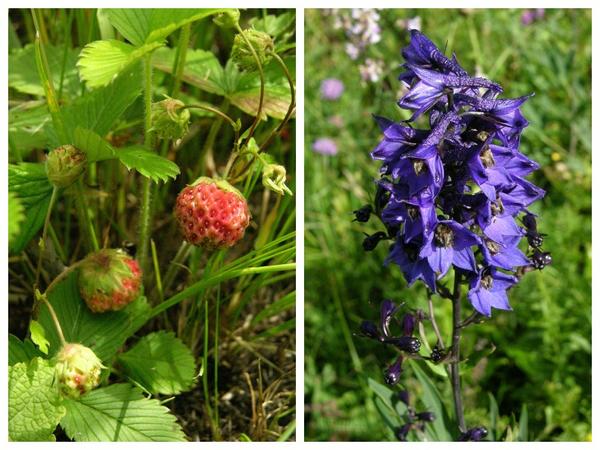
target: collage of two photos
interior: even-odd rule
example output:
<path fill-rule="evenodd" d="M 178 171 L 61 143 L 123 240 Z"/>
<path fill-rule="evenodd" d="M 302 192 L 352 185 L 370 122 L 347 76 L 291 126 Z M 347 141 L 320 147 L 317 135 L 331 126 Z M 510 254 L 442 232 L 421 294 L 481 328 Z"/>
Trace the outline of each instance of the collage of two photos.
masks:
<path fill-rule="evenodd" d="M 591 9 L 105 9 L 12 9 L 7 9 L 8 125 L 8 314 L 7 437 L 8 441 L 107 442 L 302 442 L 592 441 L 591 170 Z"/>

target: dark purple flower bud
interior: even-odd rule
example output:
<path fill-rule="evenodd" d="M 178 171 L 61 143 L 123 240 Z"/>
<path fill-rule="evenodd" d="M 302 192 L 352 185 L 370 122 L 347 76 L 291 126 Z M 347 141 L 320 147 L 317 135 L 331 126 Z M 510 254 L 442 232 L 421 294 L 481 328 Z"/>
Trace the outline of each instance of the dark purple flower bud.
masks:
<path fill-rule="evenodd" d="M 411 406 L 409 405 L 410 397 L 409 393 L 407 390 L 403 390 L 399 392 L 398 391 L 398 396 L 399 400 L 403 402 L 406 406 Z"/>
<path fill-rule="evenodd" d="M 397 439 L 402 442 L 406 442 L 407 440 L 407 436 L 412 427 L 412 423 L 407 423 L 397 428 L 395 434 Z"/>
<path fill-rule="evenodd" d="M 363 336 L 378 340 L 382 339 L 381 338 L 379 331 L 374 323 L 370 321 L 363 321 L 360 326 L 360 331 Z"/>
<path fill-rule="evenodd" d="M 392 365 L 387 368 L 384 375 L 384 379 L 385 383 L 391 386 L 395 385 L 399 382 L 402 371 L 402 367 L 403 357 L 400 355 Z"/>
<path fill-rule="evenodd" d="M 426 411 L 426 412 L 417 413 L 416 418 L 421 421 L 428 422 L 433 422 L 436 418 L 434 413 Z"/>
<path fill-rule="evenodd" d="M 396 337 L 385 339 L 384 343 L 390 344 L 395 346 L 401 350 L 410 353 L 418 353 L 420 349 L 421 344 L 419 339 L 415 337 L 405 336 Z"/>
<path fill-rule="evenodd" d="M 481 427 L 475 427 L 470 429 L 463 433 L 459 436 L 458 441 L 475 441 L 475 442 L 483 440 L 487 436 L 488 432 L 485 427 L 479 426 Z"/>
<path fill-rule="evenodd" d="M 369 235 L 365 233 L 366 237 L 363 241 L 363 249 L 366 251 L 371 251 L 375 249 L 380 241 L 387 238 L 387 233 L 379 231 L 373 234 L 374 235 Z"/>
<path fill-rule="evenodd" d="M 353 213 L 355 217 L 354 221 L 361 222 L 368 222 L 373 211 L 372 205 L 368 204 L 363 206 L 359 209 L 358 210 L 354 210 Z"/>
<path fill-rule="evenodd" d="M 402 323 L 403 333 L 404 336 L 412 336 L 415 327 L 416 321 L 416 320 L 415 316 L 409 313 L 408 313 L 404 315 Z"/>
<path fill-rule="evenodd" d="M 536 269 L 541 270 L 546 266 L 552 263 L 552 257 L 550 252 L 541 252 L 539 249 L 535 249 L 531 258 L 532 264 Z"/>
<path fill-rule="evenodd" d="M 432 362 L 436 363 L 440 362 L 444 357 L 444 353 L 440 350 L 438 346 L 436 345 L 432 350 L 430 357 Z"/>

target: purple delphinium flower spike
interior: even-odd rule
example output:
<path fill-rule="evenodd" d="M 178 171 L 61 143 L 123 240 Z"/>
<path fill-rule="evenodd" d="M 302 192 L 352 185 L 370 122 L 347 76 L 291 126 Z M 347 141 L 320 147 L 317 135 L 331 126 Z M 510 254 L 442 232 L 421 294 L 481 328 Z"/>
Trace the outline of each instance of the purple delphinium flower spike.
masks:
<path fill-rule="evenodd" d="M 519 151 L 522 132 L 529 124 L 521 110 L 524 104 L 533 94 L 512 98 L 500 98 L 503 90 L 499 84 L 482 77 L 472 77 L 459 65 L 455 56 L 447 57 L 421 32 L 412 29 L 410 44 L 402 51 L 405 61 L 400 79 L 408 89 L 397 104 L 413 113 L 410 119 L 400 123 L 375 116 L 384 137 L 370 155 L 382 163 L 378 185 L 379 198 L 385 200 L 373 210 L 387 228 L 386 237 L 394 240 L 384 264 L 392 262 L 399 266 L 409 286 L 419 279 L 435 292 L 437 280 L 443 278 L 454 265 L 471 283 L 469 298 L 475 309 L 485 315 L 491 315 L 491 308 L 510 309 L 505 290 L 518 281 L 513 275 L 519 267 L 526 266 L 541 269 L 553 258 L 541 249 L 542 239 L 535 238 L 519 217 L 528 213 L 531 204 L 543 197 L 545 192 L 525 178 L 540 167 Z M 430 128 L 413 128 L 408 124 L 425 114 Z M 521 244 L 524 237 L 530 247 L 526 252 Z"/>

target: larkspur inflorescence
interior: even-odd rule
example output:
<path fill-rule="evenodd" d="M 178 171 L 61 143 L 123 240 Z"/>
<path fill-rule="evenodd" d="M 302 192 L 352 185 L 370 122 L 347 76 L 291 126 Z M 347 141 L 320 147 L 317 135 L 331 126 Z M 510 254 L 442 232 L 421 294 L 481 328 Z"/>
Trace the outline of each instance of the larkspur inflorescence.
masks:
<path fill-rule="evenodd" d="M 402 52 L 405 59 L 404 71 L 399 78 L 409 89 L 398 102 L 399 106 L 413 112 L 409 121 L 399 123 L 380 117 L 375 117 L 384 135 L 383 139 L 371 153 L 373 159 L 383 161 L 378 189 L 389 193 L 379 216 L 389 232 L 393 230 L 395 239 L 386 263 L 393 262 L 400 267 L 409 285 L 420 278 L 434 293 L 437 282 L 446 275 L 453 266 L 469 284 L 468 298 L 475 309 L 484 316 L 491 316 L 492 308 L 511 310 L 506 291 L 519 281 L 514 273 L 519 267 L 530 266 L 541 269 L 552 260 L 550 254 L 541 250 L 542 235 L 537 232 L 535 218 L 527 207 L 544 196 L 544 191 L 524 178 L 538 168 L 538 164 L 528 158 L 519 151 L 521 133 L 528 123 L 521 113 L 521 105 L 534 94 L 512 99 L 498 98 L 503 91 L 500 85 L 481 77 L 471 77 L 459 64 L 455 56 L 448 58 L 422 33 L 412 29 L 410 43 Z M 429 128 L 413 128 L 410 123 L 427 114 Z M 530 247 L 529 257 L 518 247 L 522 237 L 527 237 Z M 516 220 L 522 215 L 522 226 Z"/>

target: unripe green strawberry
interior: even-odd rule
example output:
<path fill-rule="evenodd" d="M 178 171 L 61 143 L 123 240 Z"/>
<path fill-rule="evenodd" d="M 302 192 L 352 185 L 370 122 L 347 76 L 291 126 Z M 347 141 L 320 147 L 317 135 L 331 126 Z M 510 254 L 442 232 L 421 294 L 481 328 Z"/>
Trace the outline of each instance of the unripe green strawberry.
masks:
<path fill-rule="evenodd" d="M 244 35 L 238 34 L 234 37 L 234 41 L 231 53 L 231 58 L 236 64 L 240 70 L 248 71 L 252 72 L 258 70 L 256 59 L 248 43 L 253 47 L 262 66 L 266 65 L 272 57 L 272 52 L 274 48 L 273 40 L 269 34 L 255 29 L 248 29 L 243 31 Z"/>
<path fill-rule="evenodd" d="M 177 99 L 167 98 L 166 99 L 152 104 L 152 112 L 151 116 L 152 124 L 152 130 L 159 138 L 176 140 L 181 138 L 187 133 L 190 119 L 190 110 L 185 108 L 185 104 Z"/>
<path fill-rule="evenodd" d="M 85 260 L 80 266 L 79 275 L 79 287 L 81 296 L 92 311 L 96 313 L 110 311 L 118 311 L 140 296 L 142 273 L 137 261 L 120 249 L 104 249 L 87 256 Z"/>
<path fill-rule="evenodd" d="M 101 371 L 104 367 L 101 361 L 91 349 L 80 344 L 74 343 L 66 343 L 56 356 L 56 372 L 61 392 L 66 396 L 76 398 L 95 388 L 100 382 Z"/>
<path fill-rule="evenodd" d="M 51 183 L 58 187 L 67 187 L 77 180 L 78 177 L 85 171 L 87 163 L 87 158 L 86 154 L 77 148 L 71 145 L 64 145 L 53 150 L 47 155 L 46 166 L 46 173 Z"/>
<path fill-rule="evenodd" d="M 201 177 L 192 184 L 184 188 L 177 197 L 175 209 L 175 215 L 185 239 L 189 243 L 209 249 L 214 249 L 230 247 L 234 245 L 242 238 L 250 220 L 250 214 L 245 197 L 236 189 L 224 180 L 217 180 L 206 177 Z"/>

